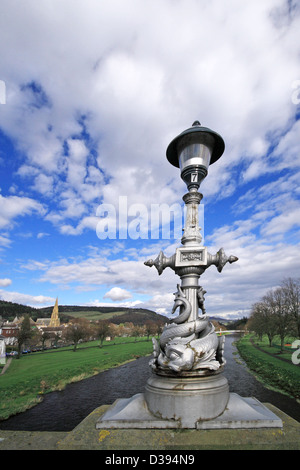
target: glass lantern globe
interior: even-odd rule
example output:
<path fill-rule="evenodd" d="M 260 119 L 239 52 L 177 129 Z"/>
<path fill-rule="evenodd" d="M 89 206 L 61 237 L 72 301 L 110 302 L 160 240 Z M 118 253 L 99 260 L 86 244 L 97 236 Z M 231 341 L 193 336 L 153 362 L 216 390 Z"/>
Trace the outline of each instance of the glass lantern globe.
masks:
<path fill-rule="evenodd" d="M 181 177 L 185 182 L 189 190 L 197 191 L 202 181 L 207 175 L 209 166 L 220 158 L 224 151 L 225 147 L 224 141 L 220 135 L 213 131 L 200 125 L 199 121 L 195 121 L 192 127 L 183 132 L 170 143 L 167 149 L 167 160 L 173 165 L 180 168 L 181 172 Z"/>

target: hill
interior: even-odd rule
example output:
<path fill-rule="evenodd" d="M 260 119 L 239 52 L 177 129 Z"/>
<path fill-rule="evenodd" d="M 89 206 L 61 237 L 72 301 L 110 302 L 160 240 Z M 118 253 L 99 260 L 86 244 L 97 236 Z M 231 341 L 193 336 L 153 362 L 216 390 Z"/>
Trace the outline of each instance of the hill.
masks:
<path fill-rule="evenodd" d="M 62 322 L 67 322 L 72 318 L 77 318 L 82 317 L 91 320 L 108 320 L 113 323 L 118 324 L 127 322 L 131 322 L 137 325 L 141 325 L 150 320 L 156 323 L 164 323 L 167 321 L 166 317 L 158 314 L 153 311 L 146 309 L 118 307 L 93 307 L 81 306 L 59 305 L 59 315 Z M 0 316 L 4 320 L 8 320 L 12 321 L 16 316 L 20 317 L 28 313 L 35 322 L 37 318 L 50 318 L 53 308 L 53 306 L 41 308 L 35 308 L 16 303 L 4 301 L 0 300 Z"/>
<path fill-rule="evenodd" d="M 72 318 L 77 318 L 82 317 L 92 321 L 101 320 L 108 320 L 112 323 L 117 324 L 131 322 L 135 325 L 143 325 L 147 321 L 152 321 L 156 323 L 165 323 L 169 321 L 168 318 L 148 309 L 121 307 L 96 307 L 71 305 L 59 305 L 59 315 L 62 322 L 66 323 Z M 28 313 L 35 322 L 37 318 L 50 318 L 54 306 L 39 308 L 35 308 L 15 303 L 0 300 L 0 318 L 11 321 L 16 316 L 22 316 Z M 239 329 L 241 323 L 245 322 L 247 318 L 235 320 L 230 320 L 220 317 L 210 316 L 210 320 L 225 325 L 231 329 Z"/>
<path fill-rule="evenodd" d="M 94 321 L 99 320 L 107 320 L 114 324 L 118 324 L 127 322 L 131 322 L 136 325 L 143 325 L 147 321 L 152 321 L 155 323 L 164 323 L 168 320 L 166 317 L 147 309 L 138 308 L 116 307 L 94 307 L 72 306 L 59 306 L 59 311 L 60 317 L 65 316 L 69 319 L 79 317 Z M 52 310 L 50 312 L 46 311 L 47 315 L 51 314 Z"/>
<path fill-rule="evenodd" d="M 37 309 L 31 307 L 16 303 L 0 300 L 0 317 L 3 317 L 1 318 L 7 320 L 11 320 L 16 316 L 21 316 L 25 314 L 29 314 L 31 316 L 35 315 L 37 311 Z"/>

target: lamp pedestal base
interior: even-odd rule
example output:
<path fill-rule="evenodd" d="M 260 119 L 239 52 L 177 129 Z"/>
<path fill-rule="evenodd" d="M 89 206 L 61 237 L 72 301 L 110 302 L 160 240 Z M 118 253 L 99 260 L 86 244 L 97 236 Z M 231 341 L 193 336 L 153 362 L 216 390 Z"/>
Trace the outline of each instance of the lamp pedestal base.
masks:
<path fill-rule="evenodd" d="M 185 428 L 190 429 L 249 429 L 272 428 L 283 428 L 282 420 L 268 408 L 253 397 L 244 398 L 234 393 L 230 393 L 228 402 L 225 411 L 219 416 L 213 419 L 200 421 L 196 423 L 184 426 L 180 421 L 172 419 L 161 419 L 153 415 L 149 410 L 143 394 L 137 394 L 130 398 L 126 399 L 118 399 L 111 406 L 101 417 L 96 424 L 96 429 L 181 429 Z"/>
<path fill-rule="evenodd" d="M 148 380 L 145 390 L 145 398 L 149 411 L 155 416 L 164 419 L 170 419 L 180 422 L 180 427 L 187 428 L 195 427 L 197 421 L 208 420 L 215 418 L 223 413 L 229 400 L 229 388 L 227 380 L 222 374 L 215 374 L 202 376 L 178 377 L 163 376 L 153 373 Z"/>

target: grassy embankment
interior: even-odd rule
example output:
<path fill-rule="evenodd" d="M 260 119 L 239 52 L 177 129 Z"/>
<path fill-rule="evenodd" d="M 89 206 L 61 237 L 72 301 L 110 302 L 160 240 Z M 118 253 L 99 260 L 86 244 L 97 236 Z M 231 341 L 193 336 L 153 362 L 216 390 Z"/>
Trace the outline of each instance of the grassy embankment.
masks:
<path fill-rule="evenodd" d="M 275 338 L 273 342 L 273 346 L 269 347 L 266 335 L 260 342 L 254 335 L 246 335 L 238 341 L 237 346 L 240 355 L 245 361 L 251 372 L 268 387 L 272 388 L 299 400 L 300 400 L 300 366 L 292 363 L 292 355 L 295 350 L 289 346 L 285 346 L 284 352 L 280 353 L 279 339 Z M 291 344 L 295 338 L 290 338 Z M 256 344 L 260 349 L 255 348 Z M 288 360 L 284 361 L 279 358 Z"/>
<path fill-rule="evenodd" d="M 80 344 L 75 353 L 72 347 L 48 351 L 32 353 L 24 356 L 19 359 L 13 358 L 12 363 L 4 374 L 0 376 L 0 420 L 6 419 L 10 416 L 23 411 L 33 406 L 39 402 L 44 394 L 56 390 L 61 390 L 69 383 L 81 380 L 139 357 L 152 353 L 152 342 L 140 337 L 136 341 L 132 338 L 116 338 L 111 342 L 104 342 L 101 349 L 98 341 Z"/>

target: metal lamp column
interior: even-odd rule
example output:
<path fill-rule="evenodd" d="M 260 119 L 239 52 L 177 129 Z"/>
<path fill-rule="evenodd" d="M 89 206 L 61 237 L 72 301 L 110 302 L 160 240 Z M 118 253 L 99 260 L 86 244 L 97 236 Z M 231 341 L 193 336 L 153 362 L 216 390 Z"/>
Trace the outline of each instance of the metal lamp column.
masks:
<path fill-rule="evenodd" d="M 198 219 L 199 206 L 202 196 L 198 191 L 201 182 L 207 174 L 208 166 L 219 158 L 225 149 L 223 139 L 212 130 L 202 127 L 197 120 L 191 128 L 185 131 L 172 141 L 167 150 L 167 158 L 174 165 L 181 168 L 181 177 L 186 182 L 189 192 L 182 197 L 187 207 L 185 226 L 182 241 L 182 246 L 177 249 L 175 254 L 168 259 L 161 251 L 155 260 L 150 259 L 144 263 L 148 266 L 155 266 L 160 275 L 166 267 L 172 268 L 181 280 L 181 285 L 178 284 L 172 314 L 179 308 L 179 315 L 169 324 L 165 326 L 159 342 L 153 339 L 154 358 L 151 362 L 152 374 L 147 383 L 145 391 L 145 400 L 150 411 L 156 417 L 177 421 L 179 427 L 194 427 L 198 421 L 212 419 L 223 413 L 229 398 L 229 389 L 227 380 L 222 374 L 225 362 L 223 358 L 223 338 L 217 337 L 212 324 L 207 317 L 204 305 L 204 290 L 199 284 L 199 279 L 208 267 L 214 264 L 220 273 L 227 262 L 232 263 L 238 259 L 234 256 L 227 257 L 221 248 L 216 255 L 212 255 L 201 244 L 202 239 Z M 202 312 L 199 316 L 199 308 Z"/>

